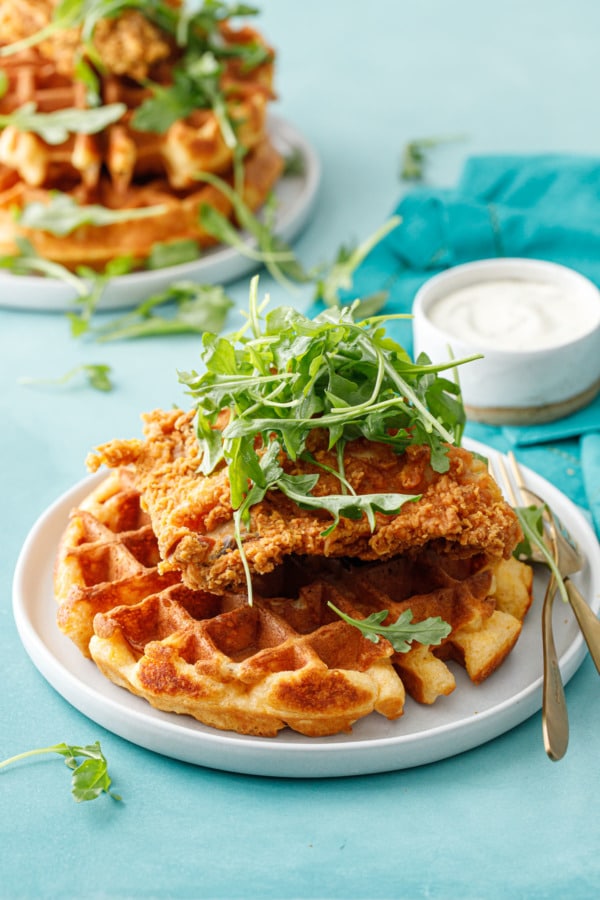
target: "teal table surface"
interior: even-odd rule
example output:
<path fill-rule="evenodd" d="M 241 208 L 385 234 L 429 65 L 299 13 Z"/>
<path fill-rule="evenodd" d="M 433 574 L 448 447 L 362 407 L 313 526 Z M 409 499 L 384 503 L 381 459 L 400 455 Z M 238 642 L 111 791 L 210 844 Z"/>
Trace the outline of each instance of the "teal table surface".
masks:
<path fill-rule="evenodd" d="M 72 338 L 64 315 L 0 309 L 1 441 L 0 758 L 63 741 L 79 745 L 101 740 L 120 803 L 107 797 L 77 805 L 69 794 L 69 773 L 58 756 L 33 758 L 0 771 L 0 897 L 5 898 L 407 898 L 592 898 L 600 891 L 600 681 L 588 657 L 566 687 L 572 737 L 567 757 L 555 764 L 544 755 L 539 713 L 493 741 L 443 761 L 390 773 L 341 778 L 293 780 L 234 774 L 190 765 L 154 754 L 108 732 L 69 705 L 41 676 L 20 642 L 11 607 L 12 578 L 20 549 L 33 523 L 51 502 L 87 474 L 83 461 L 92 447 L 113 437 L 138 437 L 141 412 L 187 401 L 176 374 L 199 364 L 199 338 L 177 337 L 102 345 Z M 276 112 L 295 126 L 314 147 L 322 164 L 321 188 L 311 221 L 295 245 L 301 259 L 310 265 L 332 259 L 339 246 L 367 238 L 393 210 L 403 189 L 399 176 L 401 150 L 407 142 L 419 137 L 461 135 L 433 152 L 426 176 L 432 184 L 453 184 L 467 155 L 485 153 L 599 152 L 600 6 L 591 0 L 485 3 L 469 0 L 287 2 L 264 0 L 259 26 L 279 52 Z M 20 377 L 55 378 L 81 363 L 108 363 L 113 370 L 116 389 L 103 395 L 76 381 L 62 387 L 24 386 Z M 259 289 L 270 292 L 274 303 L 310 303 L 307 289 L 290 296 L 263 272 Z M 227 323 L 234 328 L 247 301 L 248 277 L 228 287 L 237 305 Z"/>

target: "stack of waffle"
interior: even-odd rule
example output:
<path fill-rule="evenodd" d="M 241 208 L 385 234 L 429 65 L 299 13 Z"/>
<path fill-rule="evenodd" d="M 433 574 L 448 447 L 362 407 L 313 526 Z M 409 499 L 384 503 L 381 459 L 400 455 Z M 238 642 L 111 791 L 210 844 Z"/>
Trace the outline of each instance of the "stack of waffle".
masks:
<path fill-rule="evenodd" d="M 134 128 L 134 114 L 153 91 L 170 86 L 182 52 L 170 35 L 162 32 L 140 13 L 130 10 L 117 19 L 101 20 L 95 30 L 95 65 L 101 104 L 123 104 L 125 111 L 119 120 L 92 134 L 73 133 L 60 144 L 47 143 L 39 134 L 23 130 L 9 122 L 0 133 L 0 256 L 16 253 L 16 237 L 27 238 L 38 254 L 72 269 L 84 264 L 100 270 L 115 256 L 129 256 L 142 263 L 155 244 L 192 239 L 202 248 L 217 242 L 200 224 L 199 213 L 204 203 L 233 219 L 232 204 L 220 190 L 197 179 L 199 173 L 213 173 L 232 185 L 234 164 L 232 142 L 224 138 L 221 121 L 212 108 L 199 108 L 160 132 Z M 272 99 L 273 55 L 270 50 L 265 60 L 247 71 L 234 54 L 226 56 L 219 87 L 226 100 L 226 113 L 244 155 L 242 197 L 251 210 L 259 208 L 282 173 L 282 160 L 269 138 L 266 121 L 268 103 Z M 27 48 L 8 53 L 0 61 L 6 88 L 0 100 L 0 116 L 8 116 L 24 108 L 46 113 L 87 107 L 88 88 L 76 75 L 76 61 L 82 49 L 78 32 L 70 30 Z M 155 215 L 103 226 L 83 224 L 65 236 L 21 225 L 14 213 L 35 202 L 47 203 L 56 190 L 67 194 L 80 205 L 95 204 L 117 210 L 156 208 Z M 46 9 L 46 23 L 42 12 L 47 4 L 32 4 L 27 0 L 10 0 L 0 14 L 0 47 L 11 50 L 11 42 L 50 22 L 51 9 Z M 236 29 L 223 22 L 219 34 L 225 50 L 244 44 L 265 46 L 259 34 L 247 26 Z"/>
<path fill-rule="evenodd" d="M 72 514 L 57 556 L 55 580 L 59 627 L 108 678 L 162 710 L 189 715 L 211 727 L 270 737 L 286 726 L 311 737 L 349 731 L 355 722 L 375 711 L 391 720 L 403 715 L 406 694 L 427 705 L 456 689 L 451 660 L 461 665 L 475 684 L 482 682 L 502 663 L 516 642 L 531 601 L 532 570 L 515 560 L 450 559 L 430 550 L 414 557 L 401 556 L 382 564 L 289 557 L 273 576 L 257 580 L 253 606 L 243 591 L 212 592 L 185 586 L 177 569 L 162 570 L 159 548 L 148 514 L 142 508 L 132 471 L 121 466 L 100 483 Z M 369 640 L 330 609 L 329 601 L 347 615 L 360 620 L 385 608 L 388 623 L 409 608 L 415 621 L 441 616 L 453 629 L 438 647 L 414 643 L 408 652 L 396 652 L 386 639 Z"/>

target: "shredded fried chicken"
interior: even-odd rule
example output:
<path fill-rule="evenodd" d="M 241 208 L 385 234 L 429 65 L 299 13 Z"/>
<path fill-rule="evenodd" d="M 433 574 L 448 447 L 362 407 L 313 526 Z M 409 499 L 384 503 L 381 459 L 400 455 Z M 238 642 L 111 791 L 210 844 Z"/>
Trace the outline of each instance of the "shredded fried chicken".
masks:
<path fill-rule="evenodd" d="M 360 440 L 348 444 L 344 458 L 345 476 L 358 494 L 383 492 L 421 495 L 419 500 L 405 503 L 397 515 L 376 514 L 376 529 L 372 532 L 365 516 L 359 520 L 343 519 L 329 535 L 322 536 L 332 519 L 327 511 L 303 510 L 278 490 L 269 491 L 263 501 L 252 507 L 250 528 L 243 534 L 244 550 L 252 575 L 269 574 L 290 555 L 380 560 L 430 549 L 461 559 L 485 553 L 489 558 L 508 558 L 521 536 L 518 522 L 483 462 L 464 449 L 449 448 L 449 471 L 440 475 L 431 468 L 428 447 L 410 447 L 399 456 L 389 446 Z M 159 542 L 163 570 L 179 569 L 187 586 L 216 593 L 243 588 L 246 578 L 235 538 L 228 475 L 224 465 L 206 478 L 199 471 L 201 452 L 194 430 L 194 413 L 170 412 L 156 411 L 145 416 L 145 440 L 113 441 L 102 446 L 87 459 L 92 471 L 104 464 L 112 468 L 129 467 Z M 313 495 L 339 494 L 339 479 L 312 464 L 281 458 L 284 469 L 291 474 L 319 473 Z M 309 450 L 320 464 L 336 468 L 335 454 L 327 450 L 326 434 L 315 429 Z"/>

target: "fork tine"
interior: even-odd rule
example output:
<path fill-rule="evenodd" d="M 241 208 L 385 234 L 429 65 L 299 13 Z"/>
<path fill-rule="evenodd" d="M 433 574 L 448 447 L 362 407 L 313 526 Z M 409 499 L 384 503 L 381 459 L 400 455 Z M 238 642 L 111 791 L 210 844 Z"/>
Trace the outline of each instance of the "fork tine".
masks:
<path fill-rule="evenodd" d="M 509 451 L 507 455 L 515 481 L 521 491 L 525 491 L 527 490 L 522 473 L 521 469 L 518 463 L 515 455 L 513 451 Z"/>
<path fill-rule="evenodd" d="M 497 465 L 502 477 L 502 486 L 508 496 L 509 501 L 513 507 L 521 505 L 514 488 L 512 480 L 509 474 L 504 455 L 498 454 L 496 458 Z M 514 479 L 520 488 L 520 486 L 518 477 Z M 511 455 L 515 463 L 514 455 L 509 454 L 508 458 L 511 459 Z"/>
<path fill-rule="evenodd" d="M 515 483 L 517 484 L 519 493 L 519 501 L 517 505 L 524 506 L 530 504 L 539 505 L 540 502 L 545 506 L 542 500 L 527 487 L 521 468 L 513 451 L 508 451 L 507 456 Z M 548 518 L 544 515 L 545 520 L 548 521 Z"/>

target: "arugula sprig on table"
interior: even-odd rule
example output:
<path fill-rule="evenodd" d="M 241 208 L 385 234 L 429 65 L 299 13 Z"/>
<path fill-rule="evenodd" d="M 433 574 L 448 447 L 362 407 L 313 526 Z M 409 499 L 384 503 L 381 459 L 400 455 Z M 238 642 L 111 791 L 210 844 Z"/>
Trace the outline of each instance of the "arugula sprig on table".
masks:
<path fill-rule="evenodd" d="M 197 179 L 207 183 L 221 191 L 232 205 L 236 219 L 246 235 L 235 228 L 229 219 L 213 207 L 204 204 L 200 210 L 200 221 L 205 230 L 220 242 L 229 245 L 248 258 L 262 262 L 275 280 L 287 289 L 296 284 L 315 283 L 314 301 L 322 301 L 327 307 L 339 304 L 339 291 L 351 289 L 355 271 L 371 250 L 402 222 L 400 217 L 392 216 L 362 243 L 354 247 L 341 247 L 332 264 L 306 270 L 290 246 L 277 235 L 274 224 L 274 207 L 267 203 L 266 216 L 263 220 L 251 211 L 239 192 L 214 173 L 198 173 Z M 384 305 L 387 295 L 384 291 L 361 301 L 361 310 L 375 312 Z"/>
<path fill-rule="evenodd" d="M 31 385 L 64 385 L 76 379 L 78 375 L 83 375 L 90 387 L 103 392 L 109 392 L 114 388 L 110 377 L 111 367 L 106 364 L 97 364 L 89 363 L 76 366 L 58 378 L 43 378 L 23 377 L 19 379 L 19 383 Z"/>
<path fill-rule="evenodd" d="M 269 299 L 259 305 L 257 276 L 251 282 L 249 310 L 246 325 L 230 338 L 204 333 L 202 355 L 205 372 L 180 373 L 179 378 L 196 402 L 196 429 L 203 456 L 200 470 L 207 475 L 223 462 L 227 463 L 237 544 L 245 571 L 249 594 L 252 598 L 251 578 L 245 553 L 243 528 L 250 526 L 252 506 L 261 501 L 269 490 L 279 490 L 303 508 L 327 509 L 333 520 L 323 533 L 328 535 L 342 518 L 360 518 L 365 514 L 371 528 L 376 526 L 376 513 L 396 514 L 404 503 L 417 499 L 416 495 L 384 494 L 357 495 L 345 478 L 343 468 L 344 446 L 358 437 L 390 445 L 400 454 L 412 443 L 429 445 L 432 465 L 439 473 L 448 469 L 447 444 L 459 442 L 465 420 L 458 384 L 440 376 L 441 372 L 467 360 L 433 366 L 425 356 L 413 363 L 402 347 L 384 334 L 383 322 L 405 316 L 373 317 L 358 322 L 353 318 L 357 306 L 329 309 L 312 320 L 291 307 L 279 307 L 261 318 Z M 324 497 L 314 494 L 319 475 L 291 476 L 284 471 L 284 457 L 314 462 L 306 445 L 314 428 L 328 431 L 328 448 L 336 450 L 340 493 Z M 229 409 L 229 423 L 221 430 L 217 423 L 224 409 Z"/>
<path fill-rule="evenodd" d="M 228 311 L 234 303 L 221 286 L 203 285 L 188 281 L 178 281 L 170 285 L 165 291 L 152 295 L 129 312 L 91 329 L 91 336 L 97 341 L 102 343 L 112 341 L 174 335 L 221 331 Z M 163 314 L 160 309 L 171 307 L 170 314 Z"/>
<path fill-rule="evenodd" d="M 356 248 L 341 248 L 332 264 L 306 270 L 288 245 L 277 236 L 273 219 L 274 208 L 271 202 L 267 203 L 264 219 L 259 219 L 249 208 L 235 189 L 215 175 L 199 176 L 221 189 L 232 203 L 238 220 L 247 233 L 245 238 L 226 217 L 208 206 L 201 207 L 200 215 L 203 226 L 218 240 L 233 247 L 243 254 L 265 264 L 275 279 L 287 287 L 312 282 L 315 286 L 314 298 L 332 306 L 339 304 L 339 291 L 350 289 L 355 270 L 372 248 L 400 223 L 400 217 L 392 217 Z M 29 241 L 20 237 L 16 242 L 21 253 L 0 258 L 0 267 L 9 269 L 16 274 L 40 273 L 63 281 L 75 289 L 77 309 L 68 313 L 73 337 L 94 336 L 96 330 L 90 325 L 106 286 L 112 278 L 129 273 L 134 267 L 134 261 L 127 257 L 117 257 L 110 261 L 102 273 L 81 266 L 75 273 L 38 255 Z M 80 205 L 68 195 L 55 190 L 47 204 L 33 202 L 14 214 L 23 227 L 46 231 L 57 236 L 66 235 L 82 225 L 107 225 L 155 214 L 161 207 L 126 210 L 113 210 L 97 204 Z M 179 282 L 166 293 L 146 298 L 133 312 L 138 321 L 146 319 L 151 308 L 174 301 L 181 328 L 176 328 L 172 317 L 163 331 L 155 320 L 151 329 L 147 324 L 143 330 L 146 335 L 162 335 L 202 330 L 196 327 L 191 328 L 189 296 L 183 298 Z M 199 250 L 195 241 L 182 240 L 154 245 L 144 267 L 152 269 L 181 264 L 198 258 Z M 387 295 L 382 292 L 360 300 L 361 313 L 365 315 L 377 312 L 383 305 Z M 230 303 L 221 303 L 221 328 Z M 103 340 L 111 340 L 106 334 L 114 330 L 110 324 L 99 337 Z M 210 286 L 200 286 L 199 293 L 210 292 Z M 142 331 L 118 337 L 141 336 Z M 219 330 L 209 324 L 206 330 Z M 211 317 L 216 309 L 211 302 Z"/>
<path fill-rule="evenodd" d="M 78 803 L 93 800 L 105 793 L 115 800 L 121 800 L 121 797 L 110 790 L 112 781 L 109 775 L 107 761 L 101 749 L 100 743 L 96 741 L 93 745 L 80 746 L 61 743 L 48 747 L 31 750 L 18 754 L 0 762 L 0 769 L 24 759 L 45 754 L 55 753 L 64 757 L 65 765 L 72 770 L 71 791 L 74 798 Z"/>
<path fill-rule="evenodd" d="M 406 181 L 420 182 L 424 180 L 425 172 L 431 151 L 443 144 L 464 140 L 464 136 L 431 137 L 411 140 L 404 147 L 401 155 L 400 176 L 401 180 Z"/>
<path fill-rule="evenodd" d="M 227 313 L 234 303 L 221 287 L 186 281 L 176 281 L 163 291 L 150 295 L 129 312 L 98 325 L 94 325 L 94 316 L 106 287 L 113 278 L 130 273 L 134 262 L 128 257 L 117 257 L 110 261 L 102 273 L 83 266 L 72 272 L 65 267 L 38 255 L 30 242 L 23 238 L 17 238 L 19 255 L 0 257 L 0 268 L 6 268 L 17 274 L 39 273 L 62 281 L 74 289 L 76 295 L 74 310 L 67 312 L 73 338 L 80 338 L 85 335 L 100 342 L 145 337 L 151 337 L 219 331 L 223 328 Z M 155 246 L 149 262 L 156 261 L 150 268 L 181 263 L 192 258 L 190 242 L 184 241 Z M 59 205 L 56 227 L 61 230 L 78 215 L 67 203 L 65 211 L 67 221 L 61 225 Z M 63 379 L 71 380 L 71 371 Z M 92 386 L 98 386 L 90 379 Z"/>

